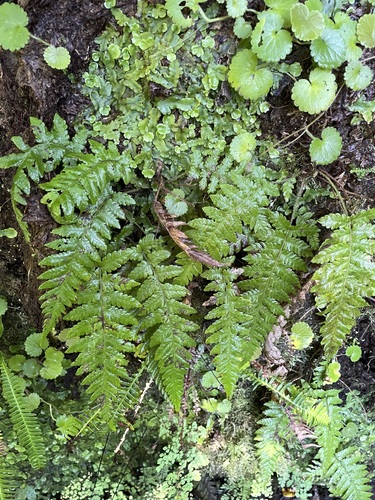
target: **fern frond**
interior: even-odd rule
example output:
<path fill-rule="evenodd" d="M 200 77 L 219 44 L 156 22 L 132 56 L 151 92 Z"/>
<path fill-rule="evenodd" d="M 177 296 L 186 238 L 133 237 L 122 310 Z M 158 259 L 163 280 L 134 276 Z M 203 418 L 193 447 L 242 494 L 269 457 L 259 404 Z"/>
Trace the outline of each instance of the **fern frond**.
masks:
<path fill-rule="evenodd" d="M 248 278 L 239 284 L 240 288 L 248 292 L 250 305 L 248 312 L 253 318 L 251 325 L 251 333 L 253 337 L 260 346 L 276 322 L 278 316 L 285 314 L 281 304 L 288 302 L 290 298 L 297 290 L 299 286 L 299 280 L 296 273 L 305 269 L 306 265 L 303 258 L 311 254 L 310 246 L 303 240 L 303 228 L 291 224 L 285 217 L 280 214 L 269 212 L 268 217 L 272 225 L 264 242 L 247 249 L 248 253 L 245 259 L 248 264 L 245 268 L 244 276 Z"/>
<path fill-rule="evenodd" d="M 95 205 L 103 192 L 111 182 L 118 182 L 121 178 L 126 184 L 135 179 L 132 171 L 133 163 L 129 155 L 125 152 L 121 154 L 113 143 L 109 143 L 107 148 L 98 142 L 91 140 L 89 142 L 92 152 L 87 154 L 76 152 L 66 155 L 76 160 L 74 167 L 66 167 L 49 182 L 44 183 L 39 186 L 47 192 L 41 200 L 46 203 L 54 219 L 61 223 L 75 219 L 74 213 L 77 209 L 81 212 L 87 209 L 88 205 Z"/>
<path fill-rule="evenodd" d="M 45 455 L 45 448 L 41 431 L 37 420 L 34 414 L 30 411 L 28 402 L 24 395 L 23 379 L 13 374 L 8 367 L 3 357 L 0 354 L 0 366 L 3 394 L 4 398 L 9 406 L 9 415 L 20 444 L 25 448 L 29 461 L 34 468 L 42 468 L 45 464 L 46 460 Z"/>
<path fill-rule="evenodd" d="M 207 217 L 190 221 L 189 225 L 194 229 L 188 233 L 198 242 L 200 247 L 205 248 L 214 258 L 219 259 L 229 254 L 230 243 L 236 243 L 243 231 L 243 224 L 250 228 L 258 237 L 265 237 L 269 232 L 270 225 L 267 216 L 267 207 L 270 202 L 270 198 L 279 194 L 278 188 L 271 180 L 274 176 L 273 172 L 260 166 L 254 166 L 251 172 L 247 175 L 233 174 L 232 179 L 233 184 L 223 184 L 218 192 L 210 196 L 214 206 L 208 206 L 203 209 Z"/>
<path fill-rule="evenodd" d="M 256 453 L 258 460 L 258 472 L 252 488 L 260 488 L 260 492 L 265 492 L 270 486 L 273 474 L 281 471 L 288 461 L 288 452 L 281 442 L 283 437 L 286 437 L 289 433 L 289 418 L 280 408 L 276 403 L 271 401 L 266 404 L 267 408 L 264 412 L 265 417 L 259 421 L 260 427 L 257 431 L 255 437 L 256 443 Z M 255 490 L 253 493 L 256 494 Z"/>
<path fill-rule="evenodd" d="M 134 204 L 133 199 L 124 193 L 113 193 L 111 188 L 107 187 L 97 203 L 87 211 L 86 215 L 78 220 L 75 224 L 61 226 L 52 232 L 61 237 L 47 244 L 48 247 L 58 252 L 43 259 L 39 265 L 51 268 L 40 275 L 40 279 L 45 280 L 39 289 L 47 291 L 41 296 L 42 308 L 45 319 L 43 333 L 48 334 L 62 317 L 68 308 L 72 306 L 77 299 L 77 292 L 84 284 L 89 282 L 94 271 L 100 264 L 101 256 L 106 250 L 111 238 L 113 228 L 120 228 L 120 220 L 125 216 L 121 206 Z M 106 262 L 115 262 L 108 256 Z"/>
<path fill-rule="evenodd" d="M 365 466 L 361 462 L 361 458 L 357 448 L 353 447 L 349 447 L 336 453 L 332 464 L 327 472 L 328 484 L 328 488 L 332 494 L 344 500 L 369 500 L 373 498 L 369 476 Z"/>
<path fill-rule="evenodd" d="M 155 240 L 151 234 L 140 240 L 136 250 L 138 263 L 128 277 L 142 282 L 137 292 L 136 298 L 142 305 L 140 323 L 138 327 L 140 332 L 144 331 L 144 349 L 147 354 L 147 368 L 163 392 L 165 392 L 176 409 L 180 407 L 184 384 L 184 378 L 189 366 L 188 360 L 192 357 L 188 349 L 196 344 L 189 334 L 197 329 L 197 325 L 188 318 L 195 312 L 193 308 L 182 302 L 187 294 L 187 288 L 172 282 L 181 272 L 180 266 L 164 264 L 171 254 L 164 246 L 161 239 Z"/>
<path fill-rule="evenodd" d="M 361 309 L 367 305 L 364 298 L 373 296 L 375 292 L 375 265 L 373 258 L 375 251 L 375 225 L 369 222 L 375 218 L 375 208 L 350 216 L 339 214 L 331 214 L 319 220 L 322 225 L 334 231 L 326 243 L 312 261 L 322 265 L 315 273 L 313 277 L 316 283 L 312 290 L 316 295 L 316 306 L 323 311 L 325 321 L 321 329 L 322 341 L 326 357 L 331 358 L 335 355 L 354 325 Z"/>
<path fill-rule="evenodd" d="M 60 116 L 56 114 L 53 120 L 53 126 L 49 132 L 44 123 L 40 120 L 36 118 L 30 118 L 31 123 L 36 141 L 35 145 L 31 147 L 25 144 L 21 137 L 15 137 L 12 139 L 14 143 L 20 151 L 20 153 L 16 153 L 0 158 L 0 168 L 6 168 L 15 167 L 16 169 L 10 193 L 13 207 L 16 217 L 25 237 L 26 241 L 29 241 L 30 235 L 26 222 L 22 220 L 23 214 L 17 205 L 26 205 L 25 195 L 29 195 L 31 187 L 30 180 L 38 184 L 44 174 L 53 171 L 60 163 L 64 163 L 67 154 L 74 151 L 79 152 L 83 149 L 87 136 L 87 130 L 81 129 L 71 140 L 67 130 L 67 124 Z"/>
<path fill-rule="evenodd" d="M 99 269 L 91 278 L 90 282 L 84 290 L 78 290 L 75 307 L 63 317 L 69 321 L 73 321 L 77 323 L 62 333 L 69 343 L 68 353 L 74 352 L 79 354 L 73 364 L 79 367 L 77 373 L 86 375 L 82 383 L 89 386 L 87 391 L 93 401 L 102 398 L 103 405 L 109 405 L 116 400 L 121 389 L 122 381 L 130 379 L 126 369 L 127 362 L 126 353 L 134 351 L 134 335 L 129 327 L 137 323 L 134 313 L 140 306 L 137 300 L 128 293 L 137 283 L 130 281 L 121 284 L 121 278 L 104 272 Z"/>
<path fill-rule="evenodd" d="M 208 344 L 215 344 L 210 353 L 215 356 L 213 361 L 216 366 L 217 375 L 228 396 L 232 395 L 241 372 L 242 365 L 253 357 L 258 344 L 253 342 L 250 325 L 253 318 L 248 312 L 251 303 L 246 294 L 240 295 L 237 285 L 235 284 L 236 274 L 227 269 L 211 269 L 202 276 L 212 281 L 204 290 L 215 292 L 217 306 L 207 314 L 206 319 L 215 320 L 206 330 Z"/>

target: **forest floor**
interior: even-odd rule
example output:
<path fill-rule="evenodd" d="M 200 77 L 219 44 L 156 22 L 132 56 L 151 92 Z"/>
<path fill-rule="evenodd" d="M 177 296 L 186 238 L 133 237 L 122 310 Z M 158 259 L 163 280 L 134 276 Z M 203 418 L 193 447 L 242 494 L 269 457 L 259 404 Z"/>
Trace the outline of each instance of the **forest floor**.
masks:
<path fill-rule="evenodd" d="M 28 144 L 33 140 L 29 122 L 29 116 L 38 117 L 49 126 L 55 113 L 63 117 L 71 127 L 79 117 L 80 113 L 88 103 L 81 93 L 77 84 L 88 65 L 92 51 L 95 46 L 94 40 L 110 21 L 111 16 L 101 0 L 21 0 L 30 18 L 29 29 L 34 35 L 52 42 L 61 41 L 71 53 L 72 60 L 68 73 L 51 69 L 43 62 L 41 45 L 32 41 L 19 53 L 0 51 L 0 156 L 16 151 L 11 141 L 11 136 L 20 135 Z M 0 294 L 5 292 L 10 300 L 10 310 L 16 311 L 7 318 L 8 328 L 14 331 L 15 337 L 19 328 L 41 327 L 41 316 L 38 301 L 37 261 L 48 232 L 53 228 L 53 222 L 37 196 L 32 193 L 25 208 L 25 217 L 33 229 L 31 245 L 25 244 L 20 234 L 14 241 L 2 237 L 0 248 Z M 349 206 L 364 208 L 375 207 L 375 170 L 362 179 L 350 171 L 354 168 L 369 169 L 374 168 L 375 148 L 375 121 L 351 124 L 353 114 L 346 109 L 355 99 L 356 93 L 344 87 L 325 116 L 325 125 L 336 126 L 343 139 L 343 148 L 339 160 L 327 167 L 321 167 L 336 186 Z M 306 154 L 308 136 L 298 136 L 298 131 L 308 124 L 311 117 L 298 111 L 290 102 L 290 88 L 293 81 L 285 81 L 269 99 L 270 111 L 260 117 L 263 138 L 274 138 L 275 143 L 294 155 L 302 172 L 312 169 L 311 163 Z M 355 333 L 363 354 L 358 363 L 351 363 L 348 357 L 342 357 L 340 387 L 344 390 L 358 390 L 369 408 L 375 403 L 375 304 L 369 302 L 370 307 L 357 323 Z M 18 227 L 12 211 L 9 194 L 12 172 L 1 170 L 0 211 L 0 227 Z M 130 15 L 135 13 L 135 3 L 129 0 L 121 6 Z M 319 136 L 323 124 L 319 122 L 311 126 L 311 132 Z M 375 85 L 367 89 L 367 100 L 375 99 Z M 301 314 L 312 305 L 307 302 L 299 305 Z M 375 71 L 375 59 L 368 64 Z M 326 213 L 327 207 L 322 207 L 322 216 Z M 331 210 L 336 202 L 332 200 Z M 318 498 L 324 498 L 323 492 Z"/>

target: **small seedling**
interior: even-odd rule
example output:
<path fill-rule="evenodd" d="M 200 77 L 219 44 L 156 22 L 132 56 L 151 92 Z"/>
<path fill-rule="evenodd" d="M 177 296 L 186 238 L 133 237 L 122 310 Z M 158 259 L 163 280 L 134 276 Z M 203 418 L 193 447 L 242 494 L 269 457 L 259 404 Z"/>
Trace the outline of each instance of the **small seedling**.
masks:
<path fill-rule="evenodd" d="M 29 31 L 26 27 L 29 21 L 27 14 L 19 5 L 6 2 L 0 6 L 0 47 L 7 50 L 16 51 L 21 49 L 28 43 L 30 38 L 32 38 L 47 46 L 44 52 L 44 59 L 49 66 L 55 69 L 66 69 L 70 63 L 70 56 L 68 50 L 63 47 L 56 47 L 33 35 Z"/>

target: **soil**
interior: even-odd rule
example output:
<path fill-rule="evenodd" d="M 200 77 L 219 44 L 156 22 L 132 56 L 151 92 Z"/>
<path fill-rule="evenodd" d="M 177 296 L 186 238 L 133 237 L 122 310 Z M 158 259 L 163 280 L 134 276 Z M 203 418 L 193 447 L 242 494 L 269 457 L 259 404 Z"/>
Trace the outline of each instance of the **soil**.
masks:
<path fill-rule="evenodd" d="M 60 114 L 70 126 L 87 103 L 74 82 L 79 81 L 89 62 L 96 37 L 110 21 L 110 14 L 103 4 L 103 0 L 18 0 L 30 16 L 29 29 L 33 34 L 54 44 L 62 44 L 69 50 L 72 58 L 69 75 L 49 68 L 43 61 L 41 44 L 32 40 L 22 51 L 15 53 L 0 50 L 0 156 L 16 151 L 11 142 L 11 136 L 19 135 L 29 144 L 32 140 L 29 124 L 29 116 L 39 117 L 49 126 L 55 113 Z M 35 228 L 31 243 L 27 245 L 20 234 L 13 240 L 2 237 L 0 249 L 0 295 L 7 296 L 10 307 L 4 325 L 14 333 L 11 342 L 30 331 L 30 325 L 39 331 L 41 325 L 41 316 L 38 302 L 39 290 L 37 261 L 45 240 L 38 238 L 38 233 L 46 234 L 53 226 L 53 222 L 43 210 L 38 197 L 32 192 L 24 212 L 35 213 L 33 221 Z M 347 90 L 343 87 L 331 108 L 322 119 L 313 124 L 309 130 L 318 137 L 323 126 L 335 126 L 343 137 L 343 149 L 339 158 L 334 164 L 320 168 L 315 172 L 322 183 L 326 177 L 319 174 L 323 171 L 338 188 L 349 205 L 365 208 L 374 207 L 375 193 L 375 173 L 368 175 L 362 180 L 350 172 L 353 167 L 366 169 L 373 167 L 375 152 L 375 122 L 351 125 L 353 115 L 347 108 L 357 97 L 357 93 Z M 262 137 L 273 138 L 299 158 L 301 171 L 312 172 L 314 168 L 306 154 L 310 140 L 307 134 L 299 137 L 297 131 L 313 120 L 310 116 L 299 112 L 290 102 L 290 90 L 293 82 L 285 77 L 277 91 L 269 99 L 271 107 L 269 112 L 261 118 Z M 343 386 L 368 395 L 367 405 L 375 404 L 375 391 L 369 393 L 375 382 L 375 339 L 373 333 L 375 305 L 371 300 L 369 312 L 358 321 L 354 334 L 363 350 L 363 357 L 356 363 L 351 363 L 344 355 L 341 360 Z M 10 171 L 0 170 L 0 228 L 17 227 L 9 197 L 9 191 L 12 175 Z M 122 9 L 134 16 L 136 7 L 134 1 L 123 1 Z M 375 99 L 375 86 L 370 86 L 366 92 L 366 99 Z M 331 498 L 325 493 L 316 491 L 315 499 Z M 375 59 L 367 64 L 375 71 Z M 358 1 L 357 15 L 361 14 L 362 7 Z M 338 74 L 338 82 L 342 81 L 342 74 Z M 274 499 L 282 498 L 278 492 Z M 306 302 L 306 309 L 311 306 Z"/>

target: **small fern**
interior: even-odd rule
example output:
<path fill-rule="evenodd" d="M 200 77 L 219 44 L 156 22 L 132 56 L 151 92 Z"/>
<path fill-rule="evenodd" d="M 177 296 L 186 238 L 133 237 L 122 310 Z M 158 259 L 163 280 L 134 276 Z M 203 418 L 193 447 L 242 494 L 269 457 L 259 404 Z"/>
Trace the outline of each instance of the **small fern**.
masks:
<path fill-rule="evenodd" d="M 24 395 L 23 380 L 11 372 L 2 356 L 0 354 L 0 366 L 3 395 L 9 407 L 9 412 L 11 421 L 18 438 L 20 445 L 24 447 L 31 465 L 35 468 L 42 468 L 45 464 L 45 449 L 41 430 L 35 415 L 30 411 L 28 402 Z"/>
<path fill-rule="evenodd" d="M 140 286 L 137 291 L 136 298 L 142 305 L 138 330 L 143 337 L 144 351 L 147 357 L 147 368 L 160 387 L 166 394 L 177 410 L 180 406 L 183 392 L 185 374 L 189 367 L 189 362 L 191 355 L 188 348 L 194 347 L 195 342 L 189 334 L 197 329 L 197 325 L 189 318 L 195 311 L 191 306 L 184 304 L 183 300 L 187 294 L 186 288 L 173 282 L 176 277 L 181 273 L 181 268 L 175 265 L 163 264 L 170 256 L 170 252 L 166 249 L 161 239 L 154 239 L 153 235 L 148 235 L 140 241 L 135 250 L 134 258 L 138 263 L 129 275 L 129 278 L 141 282 Z"/>
<path fill-rule="evenodd" d="M 71 307 L 77 300 L 77 293 L 85 283 L 89 283 L 94 272 L 101 264 L 101 255 L 105 255 L 107 248 L 112 236 L 112 228 L 120 229 L 120 219 L 124 218 L 123 205 L 130 205 L 134 203 L 133 199 L 124 193 L 114 193 L 111 187 L 107 187 L 94 205 L 87 209 L 85 215 L 74 224 L 63 225 L 52 232 L 61 237 L 51 242 L 46 246 L 58 252 L 45 258 L 40 262 L 41 266 L 50 268 L 39 277 L 45 281 L 39 288 L 46 291 L 41 298 L 45 320 L 43 332 L 47 334 L 52 331 L 56 324 L 63 316 L 67 309 Z M 107 265 L 118 259 L 120 254 L 113 254 L 105 257 Z"/>
<path fill-rule="evenodd" d="M 205 290 L 215 292 L 216 306 L 205 318 L 214 321 L 206 330 L 207 342 L 214 345 L 210 353 L 214 356 L 213 362 L 216 366 L 217 375 L 228 396 L 232 395 L 241 372 L 242 365 L 252 357 L 257 347 L 257 343 L 253 339 L 251 329 L 251 322 L 253 318 L 248 312 L 251 302 L 245 294 L 241 295 L 237 286 L 234 282 L 237 276 L 235 272 L 227 269 L 213 269 L 205 272 L 203 276 L 211 281 Z"/>
<path fill-rule="evenodd" d="M 375 264 L 372 259 L 375 252 L 375 227 L 371 222 L 375 217 L 375 208 L 350 216 L 343 214 L 331 214 L 321 219 L 321 224 L 333 231 L 331 237 L 325 242 L 317 255 L 313 258 L 313 262 L 321 265 L 312 278 L 317 282 L 312 290 L 316 295 L 316 306 L 322 310 L 325 317 L 325 321 L 321 329 L 322 341 L 327 358 L 332 358 L 337 352 L 349 334 L 362 308 L 367 305 L 365 298 L 373 296 L 375 292 Z"/>

